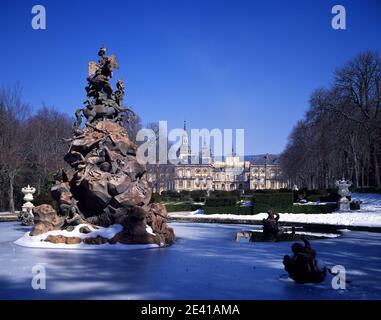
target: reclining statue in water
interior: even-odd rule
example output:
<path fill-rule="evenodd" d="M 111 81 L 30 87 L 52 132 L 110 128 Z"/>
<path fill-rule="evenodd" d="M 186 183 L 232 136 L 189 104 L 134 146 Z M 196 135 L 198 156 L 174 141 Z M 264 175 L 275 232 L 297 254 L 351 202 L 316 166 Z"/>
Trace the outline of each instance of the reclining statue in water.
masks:
<path fill-rule="evenodd" d="M 271 209 L 267 212 L 268 216 L 267 218 L 262 220 L 263 228 L 263 240 L 266 241 L 275 241 L 278 239 L 278 235 L 280 231 L 279 224 L 278 226 L 278 221 L 280 217 L 278 213 L 274 213 Z"/>
<path fill-rule="evenodd" d="M 295 243 L 292 245 L 293 257 L 286 255 L 284 257 L 283 262 L 285 269 L 293 280 L 298 283 L 319 283 L 325 280 L 326 273 L 326 266 L 321 271 L 318 267 L 315 250 L 311 246 L 308 240 L 304 237 L 302 237 L 303 243 L 304 241 L 304 246 L 299 243 Z"/>

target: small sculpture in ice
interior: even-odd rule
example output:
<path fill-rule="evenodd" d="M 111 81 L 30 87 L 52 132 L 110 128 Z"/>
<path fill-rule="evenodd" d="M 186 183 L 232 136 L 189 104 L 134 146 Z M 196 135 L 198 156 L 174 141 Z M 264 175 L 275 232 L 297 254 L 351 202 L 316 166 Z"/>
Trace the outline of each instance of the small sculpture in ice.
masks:
<path fill-rule="evenodd" d="M 21 189 L 21 190 L 24 195 L 23 199 L 25 202 L 22 207 L 22 211 L 20 212 L 18 217 L 21 221 L 22 225 L 33 225 L 34 216 L 33 214 L 33 210 L 34 206 L 32 203 L 33 199 L 33 194 L 34 194 L 36 190 L 35 188 L 28 185 L 28 186 Z"/>
<path fill-rule="evenodd" d="M 276 241 L 281 230 L 280 230 L 278 222 L 280 217 L 278 213 L 273 212 L 271 209 L 267 212 L 268 216 L 267 218 L 262 220 L 263 228 L 263 240 L 266 241 Z"/>
<path fill-rule="evenodd" d="M 316 252 L 311 246 L 308 240 L 304 236 L 301 238 L 304 242 L 304 246 L 299 243 L 294 243 L 292 246 L 293 256 L 285 255 L 283 261 L 284 266 L 289 275 L 295 282 L 300 283 L 319 283 L 325 280 L 326 272 L 326 268 L 319 269 L 318 264 L 316 258 Z"/>

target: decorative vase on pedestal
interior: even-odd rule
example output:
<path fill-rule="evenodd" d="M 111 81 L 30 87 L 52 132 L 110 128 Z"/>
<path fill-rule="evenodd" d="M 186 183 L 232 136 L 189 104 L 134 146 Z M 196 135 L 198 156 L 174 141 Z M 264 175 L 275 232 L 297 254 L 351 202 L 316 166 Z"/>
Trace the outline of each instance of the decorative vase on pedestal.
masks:
<path fill-rule="evenodd" d="M 34 194 L 36 190 L 35 188 L 28 185 L 27 187 L 22 188 L 21 192 L 25 195 L 23 199 L 25 202 L 22 207 L 22 210 L 19 215 L 19 220 L 21 220 L 21 224 L 24 225 L 33 225 L 34 218 L 33 211 L 34 206 L 31 201 L 33 201 L 33 194 Z"/>
<path fill-rule="evenodd" d="M 343 180 L 340 180 L 336 181 L 335 185 L 339 188 L 338 192 L 341 197 L 338 204 L 338 211 L 350 211 L 350 200 L 347 198 L 351 195 L 349 189 L 349 188 L 352 184 L 352 182 L 351 181 L 342 179 Z"/>

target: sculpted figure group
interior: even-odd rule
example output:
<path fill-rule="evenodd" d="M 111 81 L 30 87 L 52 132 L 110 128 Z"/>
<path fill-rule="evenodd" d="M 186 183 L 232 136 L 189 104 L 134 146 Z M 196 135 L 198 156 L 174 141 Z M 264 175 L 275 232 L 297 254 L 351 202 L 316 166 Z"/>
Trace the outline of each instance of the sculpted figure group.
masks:
<path fill-rule="evenodd" d="M 117 89 L 114 93 L 110 81 L 113 74 L 113 70 L 119 68 L 115 55 L 107 56 L 106 54 L 107 48 L 101 47 L 98 53 L 99 59 L 98 63 L 90 62 L 89 67 L 89 74 L 87 78 L 88 85 L 85 89 L 87 94 L 85 103 L 85 107 L 81 108 L 76 111 L 76 118 L 75 127 L 79 128 L 82 122 L 82 114 L 87 120 L 87 126 L 92 125 L 98 121 L 107 119 L 116 122 L 122 121 L 122 113 L 127 113 L 134 115 L 134 112 L 129 108 L 123 107 L 123 101 L 125 93 L 125 88 L 123 80 L 118 80 L 116 84 Z"/>

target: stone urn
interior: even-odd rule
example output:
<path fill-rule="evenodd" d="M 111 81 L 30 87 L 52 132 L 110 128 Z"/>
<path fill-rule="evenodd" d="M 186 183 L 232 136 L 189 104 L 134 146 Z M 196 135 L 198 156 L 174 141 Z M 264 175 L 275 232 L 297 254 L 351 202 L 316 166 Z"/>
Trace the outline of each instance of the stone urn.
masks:
<path fill-rule="evenodd" d="M 19 215 L 19 219 L 20 219 L 22 224 L 25 225 L 32 225 L 33 223 L 34 218 L 33 211 L 34 205 L 32 204 L 33 198 L 34 200 L 33 195 L 36 191 L 35 187 L 30 187 L 28 184 L 28 186 L 21 189 L 21 190 L 24 195 L 23 199 L 25 202 L 22 207 L 22 210 Z"/>
<path fill-rule="evenodd" d="M 349 187 L 352 186 L 352 182 L 351 181 L 342 179 L 343 180 L 340 180 L 336 181 L 335 186 L 339 188 L 338 192 L 341 197 L 339 201 L 339 205 L 338 210 L 341 211 L 349 211 L 350 209 L 350 201 L 348 198 L 351 194 L 349 190 Z"/>

